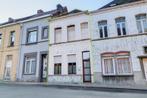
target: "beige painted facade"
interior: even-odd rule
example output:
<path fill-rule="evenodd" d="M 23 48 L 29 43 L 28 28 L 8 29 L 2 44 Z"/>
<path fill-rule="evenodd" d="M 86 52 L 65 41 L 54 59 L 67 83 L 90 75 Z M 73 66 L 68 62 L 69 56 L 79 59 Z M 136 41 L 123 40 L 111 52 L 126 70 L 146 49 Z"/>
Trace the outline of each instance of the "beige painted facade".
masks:
<path fill-rule="evenodd" d="M 21 26 L 19 24 L 16 24 L 8 26 L 0 27 L 0 34 L 2 34 L 2 41 L 0 47 L 0 80 L 6 80 L 5 77 L 6 69 L 6 65 L 7 63 L 10 68 L 9 73 L 10 71 L 10 76 L 9 74 L 10 78 L 7 80 L 14 81 L 16 80 L 16 69 L 18 65 L 19 61 L 18 62 L 19 58 L 19 54 L 20 38 L 20 34 Z M 9 46 L 10 42 L 10 36 L 12 31 L 15 31 L 14 35 L 15 37 L 14 46 L 9 47 L 11 46 Z M 9 55 L 10 56 L 12 57 L 11 62 L 12 60 L 11 64 L 11 68 L 10 65 L 9 66 L 10 62 L 8 64 L 7 60 L 8 61 L 7 59 Z"/>

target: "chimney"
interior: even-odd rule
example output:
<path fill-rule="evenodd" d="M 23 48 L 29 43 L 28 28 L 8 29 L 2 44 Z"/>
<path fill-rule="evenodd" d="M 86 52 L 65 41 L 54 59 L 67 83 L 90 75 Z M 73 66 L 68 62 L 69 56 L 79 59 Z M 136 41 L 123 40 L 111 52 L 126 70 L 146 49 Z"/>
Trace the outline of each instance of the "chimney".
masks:
<path fill-rule="evenodd" d="M 37 14 L 41 14 L 45 12 L 41 9 L 39 9 L 38 11 L 37 9 Z"/>
<path fill-rule="evenodd" d="M 14 22 L 15 20 L 13 18 L 9 17 L 8 20 L 8 22 Z"/>

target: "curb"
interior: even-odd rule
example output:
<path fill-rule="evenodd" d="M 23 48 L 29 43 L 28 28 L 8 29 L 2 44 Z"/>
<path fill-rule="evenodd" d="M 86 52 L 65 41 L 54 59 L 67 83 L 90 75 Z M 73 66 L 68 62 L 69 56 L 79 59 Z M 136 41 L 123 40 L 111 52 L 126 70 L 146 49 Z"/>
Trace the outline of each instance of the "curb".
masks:
<path fill-rule="evenodd" d="M 23 86 L 28 87 L 30 86 L 35 87 L 39 86 L 37 87 L 48 87 L 61 89 L 65 89 L 78 90 L 85 90 L 94 91 L 109 92 L 116 92 L 121 93 L 119 92 L 124 93 L 147 93 L 147 87 L 146 89 L 142 88 L 129 88 L 129 87 L 127 88 L 123 87 L 125 88 L 121 87 L 108 87 L 98 86 L 100 87 L 96 86 L 92 86 L 88 85 L 89 86 L 84 85 L 86 86 L 80 85 L 67 85 L 61 84 L 63 85 L 55 84 L 49 84 L 45 83 L 47 84 L 43 83 L 44 84 L 36 83 L 21 83 L 17 82 L 19 83 L 15 82 L 13 83 L 11 82 L 0 82 L 0 87 L 1 85 L 16 86 Z"/>

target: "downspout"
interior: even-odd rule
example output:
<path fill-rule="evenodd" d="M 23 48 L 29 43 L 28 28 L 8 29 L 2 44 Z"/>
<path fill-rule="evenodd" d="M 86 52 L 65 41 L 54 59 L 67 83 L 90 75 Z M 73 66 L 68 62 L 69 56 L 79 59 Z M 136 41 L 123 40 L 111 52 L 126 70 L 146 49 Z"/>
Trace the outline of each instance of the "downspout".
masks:
<path fill-rule="evenodd" d="M 90 41 L 90 60 L 91 70 L 91 74 L 92 84 L 94 81 L 94 66 L 93 59 L 94 61 L 93 56 L 93 51 L 92 40 L 93 26 L 93 20 L 92 16 L 90 12 L 88 12 L 88 14 L 89 20 L 88 18 L 89 23 L 89 27 Z"/>
<path fill-rule="evenodd" d="M 24 24 L 20 23 L 20 34 L 19 39 L 20 37 L 19 43 L 20 41 L 19 46 L 19 57 L 17 69 L 17 78 L 19 82 L 20 78 L 21 78 L 22 78 L 22 74 L 21 69 L 22 71 L 21 66 L 21 51 L 22 45 L 22 41 L 23 37 L 22 39 L 23 31 L 23 25 Z M 20 76 L 21 73 L 21 77 Z"/>

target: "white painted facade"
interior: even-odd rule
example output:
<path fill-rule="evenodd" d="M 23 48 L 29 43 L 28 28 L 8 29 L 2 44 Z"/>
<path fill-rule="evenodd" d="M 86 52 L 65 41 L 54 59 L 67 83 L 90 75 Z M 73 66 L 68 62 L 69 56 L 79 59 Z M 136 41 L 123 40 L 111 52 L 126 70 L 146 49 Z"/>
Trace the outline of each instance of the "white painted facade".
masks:
<path fill-rule="evenodd" d="M 147 46 L 147 38 L 146 33 L 147 32 L 138 34 L 137 24 L 135 16 L 139 14 L 147 14 L 147 3 L 146 1 L 142 1 L 140 2 L 132 3 L 118 6 L 99 10 L 91 12 L 92 24 L 92 61 L 94 76 L 94 82 L 101 83 L 112 83 L 131 84 L 145 84 L 147 83 L 144 74 L 145 74 L 143 70 L 144 70 L 144 65 L 140 62 L 142 62 L 141 59 L 143 58 L 139 58 L 137 57 L 142 56 L 146 57 L 147 55 L 147 54 L 144 53 L 144 46 Z M 107 80 L 105 80 L 102 71 L 102 59 L 101 55 L 102 53 L 111 52 L 119 52 L 122 51 L 128 51 L 130 52 L 131 64 L 133 72 L 132 74 L 134 75 L 130 76 L 125 76 L 121 79 L 122 76 L 114 76 L 112 80 L 111 77 L 109 76 L 106 78 L 110 78 Z M 128 35 L 119 37 L 118 38 L 117 31 L 115 20 L 115 19 L 119 17 L 125 17 L 126 21 L 126 24 L 127 34 Z M 99 34 L 98 25 L 98 21 L 102 21 L 103 20 L 107 20 L 108 34 L 108 38 L 105 38 L 101 39 Z M 120 81 L 115 80 L 115 78 L 114 77 L 120 78 L 121 81 Z M 123 80 L 124 77 L 129 79 L 125 79 Z"/>
<path fill-rule="evenodd" d="M 83 70 L 82 53 L 84 51 L 90 51 L 90 35 L 89 28 L 87 34 L 86 34 L 83 39 L 82 36 L 80 24 L 84 22 L 88 22 L 89 21 L 89 17 L 87 14 L 82 12 L 83 13 L 75 14 L 71 14 L 66 16 L 60 17 L 50 21 L 50 35 L 49 52 L 49 66 L 48 70 L 49 74 L 48 78 L 48 82 L 60 82 L 79 83 L 83 83 Z M 68 55 L 69 55 L 72 54 L 76 55 L 76 74 L 69 75 L 68 72 Z M 54 72 L 54 62 L 55 64 L 54 57 L 56 56 L 61 56 L 61 61 L 62 65 L 61 70 L 61 74 L 59 75 L 55 75 Z M 71 41 L 68 41 L 67 36 L 67 26 L 69 26 L 70 25 L 75 25 L 75 40 Z M 60 28 L 58 27 L 62 28 L 62 33 L 61 42 L 57 43 L 55 43 L 55 28 Z"/>

